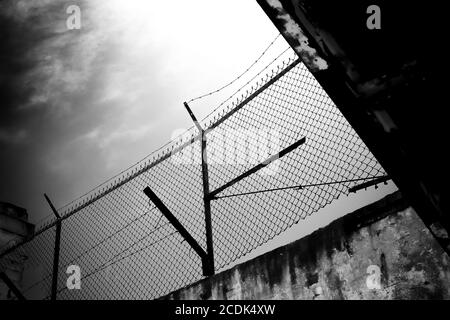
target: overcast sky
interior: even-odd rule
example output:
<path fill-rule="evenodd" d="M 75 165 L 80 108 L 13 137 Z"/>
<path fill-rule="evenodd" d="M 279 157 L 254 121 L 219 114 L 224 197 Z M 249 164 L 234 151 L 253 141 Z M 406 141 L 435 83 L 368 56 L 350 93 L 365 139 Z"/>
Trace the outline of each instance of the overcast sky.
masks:
<path fill-rule="evenodd" d="M 192 122 L 183 108 L 182 102 L 217 88 L 228 82 L 245 70 L 279 33 L 254 0 L 233 0 L 221 1 L 203 0 L 181 1 L 117 0 L 8 0 L 0 2 L 0 151 L 0 199 L 27 208 L 31 221 L 35 222 L 50 213 L 43 196 L 46 191 L 58 208 L 78 197 L 139 160 L 170 140 L 175 130 L 192 126 Z M 190 104 L 200 119 L 246 81 L 245 77 L 221 94 Z M 76 4 L 81 8 L 81 30 L 67 30 L 67 6 Z M 256 68 L 255 73 L 288 46 L 281 36 Z"/>

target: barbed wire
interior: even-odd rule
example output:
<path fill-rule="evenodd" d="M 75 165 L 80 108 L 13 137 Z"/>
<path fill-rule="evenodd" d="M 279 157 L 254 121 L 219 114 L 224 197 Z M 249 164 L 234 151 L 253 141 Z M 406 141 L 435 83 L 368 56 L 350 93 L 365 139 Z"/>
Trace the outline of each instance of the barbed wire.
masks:
<path fill-rule="evenodd" d="M 272 46 L 281 35 L 282 34 L 278 34 L 270 43 L 266 48 L 251 65 L 235 78 L 231 81 L 217 89 L 202 95 L 196 97 L 189 100 L 188 103 L 190 103 L 212 95 L 221 91 L 230 86 L 243 77 L 251 68 L 257 64 Z"/>
<path fill-rule="evenodd" d="M 262 69 L 249 80 L 245 83 L 239 88 L 235 91 L 227 98 L 217 105 L 211 112 L 206 115 L 202 121 L 215 113 L 224 105 L 234 97 L 245 88 L 252 82 L 257 78 L 261 76 L 262 73 L 266 71 L 269 67 L 283 55 L 288 51 L 292 48 L 291 47 L 287 47 L 271 61 Z"/>

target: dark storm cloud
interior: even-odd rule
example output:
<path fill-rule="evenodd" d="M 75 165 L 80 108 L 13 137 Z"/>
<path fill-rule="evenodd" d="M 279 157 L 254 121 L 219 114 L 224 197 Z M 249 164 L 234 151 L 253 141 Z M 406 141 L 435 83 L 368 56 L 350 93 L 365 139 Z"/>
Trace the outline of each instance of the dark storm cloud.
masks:
<path fill-rule="evenodd" d="M 45 191 L 59 193 L 52 188 L 62 182 L 63 177 L 53 172 L 53 167 L 58 165 L 57 159 L 48 159 L 62 145 L 97 120 L 99 116 L 91 109 L 87 108 L 85 101 L 95 94 L 95 89 L 101 76 L 101 67 L 93 68 L 99 50 L 95 32 L 93 32 L 86 14 L 82 31 L 68 32 L 65 24 L 67 17 L 66 8 L 69 3 L 87 7 L 86 2 L 76 1 L 19 0 L 0 2 L 0 139 L 0 174 L 2 183 L 0 185 L 0 201 L 8 201 L 24 206 L 28 206 Z"/>
<path fill-rule="evenodd" d="M 33 27 L 32 23 L 20 21 L 16 15 L 12 14 L 11 9 L 5 6 L 10 6 L 9 2 L 2 2 L 0 5 L 0 41 L 1 45 L 0 64 L 0 100 L 2 105 L 0 111 L 0 125 L 5 136 L 9 130 L 17 127 L 18 125 L 22 125 L 27 116 L 19 113 L 17 108 L 29 100 L 33 93 L 33 86 L 28 84 L 24 80 L 24 75 L 33 68 L 36 62 L 26 54 L 36 46 L 41 32 Z M 2 139 L 3 143 L 8 142 Z"/>
<path fill-rule="evenodd" d="M 12 0 L 0 2 L 0 39 L 1 43 L 0 60 L 0 153 L 0 201 L 6 201 L 27 208 L 33 221 L 49 213 L 42 193 L 49 193 L 58 207 L 72 200 L 137 160 L 129 150 L 138 151 L 138 157 L 143 157 L 149 152 L 148 141 L 143 138 L 150 133 L 164 141 L 162 134 L 155 131 L 152 120 L 163 113 L 163 108 L 148 109 L 148 102 L 156 96 L 170 96 L 174 93 L 163 89 L 158 78 L 156 55 L 161 56 L 159 52 L 152 52 L 153 42 L 150 36 L 144 42 L 133 39 L 134 35 L 146 35 L 131 17 L 122 17 L 120 8 L 105 2 L 79 0 Z M 67 6 L 76 4 L 80 6 L 82 19 L 80 30 L 69 30 L 66 25 L 68 16 L 66 12 Z M 154 141 L 156 147 L 161 142 Z"/>
<path fill-rule="evenodd" d="M 48 79 L 49 74 L 42 69 L 51 69 L 52 55 L 59 54 L 52 49 L 50 44 L 57 41 L 61 37 L 60 33 L 65 20 L 64 2 L 33 1 L 2 1 L 0 5 L 0 41 L 1 45 L 0 64 L 0 99 L 1 103 L 0 116 L 0 125 L 4 136 L 14 135 L 17 130 L 31 130 L 30 124 L 37 119 L 42 119 L 49 110 L 51 102 L 45 95 L 50 93 L 43 92 L 43 86 Z M 2 143 L 8 143 L 7 139 L 2 139 Z"/>

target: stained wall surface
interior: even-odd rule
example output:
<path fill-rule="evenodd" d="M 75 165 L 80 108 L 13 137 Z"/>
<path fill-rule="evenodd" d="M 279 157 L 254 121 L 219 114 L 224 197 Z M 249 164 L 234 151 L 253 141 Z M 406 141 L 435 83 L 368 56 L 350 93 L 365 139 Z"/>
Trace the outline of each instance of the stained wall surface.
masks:
<path fill-rule="evenodd" d="M 414 211 L 402 197 L 400 193 L 396 192 L 374 203 L 349 214 L 325 227 L 299 240 L 246 262 L 214 276 L 200 281 L 161 298 L 162 299 L 223 299 L 227 300 L 240 299 L 450 299 L 450 275 L 449 258 L 439 245 Z"/>

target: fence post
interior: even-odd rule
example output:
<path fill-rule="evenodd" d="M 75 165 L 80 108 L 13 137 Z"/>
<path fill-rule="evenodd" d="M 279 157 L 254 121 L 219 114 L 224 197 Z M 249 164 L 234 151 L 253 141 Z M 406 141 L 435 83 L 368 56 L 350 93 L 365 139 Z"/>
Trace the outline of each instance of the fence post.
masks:
<path fill-rule="evenodd" d="M 204 197 L 205 219 L 206 239 L 208 259 L 209 260 L 207 272 L 207 276 L 214 275 L 215 271 L 213 246 L 212 229 L 211 206 L 211 199 L 209 193 L 209 181 L 207 161 L 206 146 L 206 132 L 202 130 L 202 137 L 201 146 L 202 158 L 201 156 L 202 163 L 202 167 L 203 189 Z"/>
<path fill-rule="evenodd" d="M 48 196 L 45 193 L 44 196 L 56 217 L 57 218 L 56 223 L 55 245 L 54 250 L 54 257 L 53 264 L 52 279 L 51 296 L 51 300 L 56 300 L 57 295 L 58 277 L 59 264 L 60 248 L 61 226 L 61 218 L 55 207 L 53 205 Z"/>
<path fill-rule="evenodd" d="M 209 180 L 207 158 L 207 153 L 206 148 L 207 144 L 206 139 L 206 135 L 207 131 L 202 128 L 189 106 L 185 101 L 184 105 L 197 128 L 201 134 L 201 156 L 202 168 L 203 190 L 204 204 L 205 216 L 206 242 L 207 248 L 208 262 L 205 271 L 204 269 L 205 276 L 209 276 L 214 275 L 215 271 L 214 260 L 213 244 L 212 229 L 211 206 L 211 198 L 209 192 Z"/>

